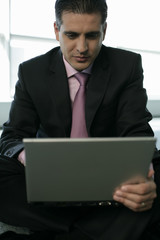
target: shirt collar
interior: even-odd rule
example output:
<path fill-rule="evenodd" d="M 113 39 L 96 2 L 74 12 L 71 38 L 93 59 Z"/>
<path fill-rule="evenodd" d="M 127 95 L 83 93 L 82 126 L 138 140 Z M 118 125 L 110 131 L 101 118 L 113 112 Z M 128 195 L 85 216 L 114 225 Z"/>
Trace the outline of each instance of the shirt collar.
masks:
<path fill-rule="evenodd" d="M 63 54 L 63 59 L 65 66 L 68 79 L 69 78 L 76 74 L 77 73 L 79 72 L 75 69 L 65 60 L 64 56 Z M 82 71 L 84 73 L 91 74 L 93 64 L 90 65 L 90 66 Z"/>

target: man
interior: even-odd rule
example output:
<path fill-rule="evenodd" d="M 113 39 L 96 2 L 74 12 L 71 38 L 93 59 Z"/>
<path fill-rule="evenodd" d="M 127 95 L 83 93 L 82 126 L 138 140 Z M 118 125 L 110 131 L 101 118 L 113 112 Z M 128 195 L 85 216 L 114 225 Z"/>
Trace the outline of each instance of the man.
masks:
<path fill-rule="evenodd" d="M 106 28 L 107 6 L 105 0 L 57 0 L 55 5 L 56 11 L 56 21 L 54 25 L 56 39 L 60 42 L 60 46 L 43 55 L 21 64 L 19 70 L 19 80 L 16 85 L 16 90 L 10 113 L 9 120 L 5 123 L 1 140 L 0 183 L 1 198 L 0 203 L 0 221 L 16 226 L 26 227 L 37 232 L 46 230 L 51 231 L 55 235 L 55 239 L 135 239 L 140 239 L 155 234 L 156 225 L 159 220 L 159 188 L 157 184 L 159 180 L 160 156 L 156 150 L 153 161 L 153 165 L 155 173 L 153 182 L 153 173 L 151 169 L 145 182 L 123 186 L 114 193 L 113 199 L 123 205 L 118 207 L 112 206 L 103 208 L 93 207 L 72 207 L 60 208 L 29 205 L 26 200 L 26 195 L 24 174 L 25 156 L 22 139 L 29 137 L 70 137 L 73 126 L 72 110 L 78 89 L 80 85 L 75 76 L 76 73 L 82 72 L 89 75 L 86 89 L 85 114 L 87 137 L 153 136 L 153 132 L 148 123 L 152 116 L 146 109 L 147 94 L 143 86 L 143 74 L 140 55 L 122 50 L 105 47 L 102 44 L 106 34 Z"/>

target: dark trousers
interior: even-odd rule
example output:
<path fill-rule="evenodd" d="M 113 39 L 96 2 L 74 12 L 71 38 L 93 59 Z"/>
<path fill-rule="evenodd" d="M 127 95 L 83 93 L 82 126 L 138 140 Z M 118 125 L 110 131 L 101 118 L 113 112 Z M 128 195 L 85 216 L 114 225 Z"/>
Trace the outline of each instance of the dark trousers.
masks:
<path fill-rule="evenodd" d="M 152 234 L 160 218 L 160 205 L 158 199 L 156 200 L 152 210 L 140 213 L 136 213 L 124 207 L 60 207 L 46 206 L 37 204 L 37 205 L 28 204 L 26 198 L 25 173 L 25 169 L 21 163 L 18 160 L 0 156 L 0 221 L 12 225 L 17 226 L 26 227 L 34 231 L 52 231 L 56 236 L 71 235 L 72 237 L 67 239 L 83 239 L 82 236 L 86 239 L 90 239 L 111 240 L 117 239 L 124 240 L 136 240 L 141 239 L 142 235 Z M 79 235 L 79 238 L 75 237 Z"/>

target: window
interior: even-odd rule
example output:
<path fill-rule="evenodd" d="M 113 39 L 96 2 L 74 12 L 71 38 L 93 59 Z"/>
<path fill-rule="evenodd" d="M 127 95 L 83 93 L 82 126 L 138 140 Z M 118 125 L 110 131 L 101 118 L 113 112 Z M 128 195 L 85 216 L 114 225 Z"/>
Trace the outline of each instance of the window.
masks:
<path fill-rule="evenodd" d="M 10 49 L 11 69 L 10 67 L 11 73 L 11 94 L 13 97 L 14 91 L 14 87 L 17 80 L 17 76 L 18 66 L 23 61 L 44 53 L 54 47 L 58 45 L 58 43 L 55 39 L 53 24 L 55 19 L 54 14 L 54 5 L 55 1 L 53 0 L 23 0 L 10 0 L 10 16 L 11 20 L 10 29 Z"/>
<path fill-rule="evenodd" d="M 1 0 L 0 5 L 0 65 L 4 67 L 0 69 L 0 83 L 2 87 L 0 89 L 0 101 L 7 99 L 14 94 L 14 88 L 17 78 L 18 65 L 22 62 L 30 58 L 44 53 L 54 47 L 58 45 L 58 43 L 55 39 L 53 24 L 55 19 L 54 12 L 54 8 L 55 0 Z M 159 8 L 160 10 L 160 4 L 159 0 L 129 0 L 107 0 L 108 6 L 108 25 L 106 37 L 104 44 L 108 46 L 118 47 L 140 53 L 142 56 L 142 60 L 144 72 L 144 85 L 147 90 L 149 101 L 148 103 L 149 109 L 155 116 L 160 116 L 160 90 L 159 86 L 160 74 L 159 68 L 160 58 L 160 35 L 158 30 L 160 19 Z"/>
<path fill-rule="evenodd" d="M 150 100 L 160 100 L 160 90 L 159 85 L 160 73 L 159 69 L 160 63 L 160 36 L 158 28 L 160 20 L 160 16 L 159 12 L 160 6 L 160 0 L 154 0 L 151 1 L 147 0 L 120 0 L 108 0 L 108 26 L 108 34 L 105 41 L 106 45 L 109 45 L 122 48 L 136 52 L 141 54 L 144 72 L 144 85 L 147 90 L 148 95 Z M 159 112 L 160 115 L 160 109 Z"/>
<path fill-rule="evenodd" d="M 0 5 L 0 101 L 2 100 L 6 101 L 5 100 L 9 98 L 10 92 L 9 93 L 10 86 L 9 77 L 9 2 L 5 0 L 1 0 Z"/>

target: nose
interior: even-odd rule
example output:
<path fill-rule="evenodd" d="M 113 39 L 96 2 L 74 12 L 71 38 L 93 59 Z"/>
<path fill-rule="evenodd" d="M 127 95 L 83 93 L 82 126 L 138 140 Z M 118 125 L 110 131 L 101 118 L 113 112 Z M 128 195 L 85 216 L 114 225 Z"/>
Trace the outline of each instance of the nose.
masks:
<path fill-rule="evenodd" d="M 82 36 L 78 38 L 77 41 L 77 49 L 78 53 L 83 54 L 87 52 L 88 48 L 88 46 L 86 38 L 83 36 Z"/>

